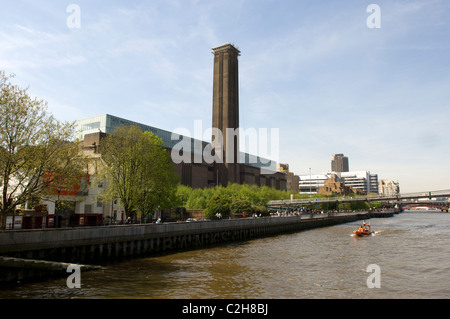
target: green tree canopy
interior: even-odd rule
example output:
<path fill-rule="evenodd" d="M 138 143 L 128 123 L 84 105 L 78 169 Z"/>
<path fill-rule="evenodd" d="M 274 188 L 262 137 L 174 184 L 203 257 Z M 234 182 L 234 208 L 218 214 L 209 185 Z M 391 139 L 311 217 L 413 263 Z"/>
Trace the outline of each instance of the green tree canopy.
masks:
<path fill-rule="evenodd" d="M 11 213 L 31 200 L 36 203 L 36 198 L 42 198 L 59 190 L 70 188 L 79 183 L 83 173 L 85 162 L 80 154 L 78 144 L 74 139 L 75 123 L 65 123 L 57 121 L 52 115 L 47 112 L 47 104 L 44 100 L 33 99 L 29 96 L 26 89 L 22 89 L 10 83 L 11 76 L 6 76 L 4 71 L 0 71 L 0 188 L 1 192 L 0 211 L 0 225 L 4 225 L 6 215 Z"/>
<path fill-rule="evenodd" d="M 164 147 L 161 139 L 149 132 L 144 132 L 136 125 L 118 127 L 112 134 L 107 136 L 101 143 L 99 149 L 105 165 L 99 175 L 100 178 L 106 181 L 106 187 L 102 195 L 104 199 L 112 200 L 119 199 L 124 208 L 126 215 L 131 216 L 136 213 L 140 213 L 142 217 L 151 215 L 159 205 L 162 208 L 172 206 L 177 201 L 176 192 L 176 186 L 178 182 L 178 177 L 175 173 L 172 162 L 168 153 Z"/>
<path fill-rule="evenodd" d="M 222 218 L 227 218 L 230 216 L 231 210 L 231 202 L 232 204 L 231 198 L 223 194 L 221 195 L 216 195 L 212 196 L 208 202 L 205 212 L 205 217 L 207 218 L 214 219 L 216 218 L 216 214 L 220 213 L 222 216 Z"/>
<path fill-rule="evenodd" d="M 187 186 L 179 185 L 177 192 L 178 196 L 183 195 L 183 206 L 189 209 L 205 209 L 213 196 L 219 196 L 228 197 L 232 202 L 232 207 L 235 212 L 242 212 L 249 204 L 252 207 L 263 207 L 267 205 L 268 201 L 282 199 L 289 199 L 291 195 L 287 192 L 278 190 L 267 186 L 260 187 L 255 185 L 241 184 L 229 184 L 227 187 L 219 186 L 201 189 L 193 189 Z"/>

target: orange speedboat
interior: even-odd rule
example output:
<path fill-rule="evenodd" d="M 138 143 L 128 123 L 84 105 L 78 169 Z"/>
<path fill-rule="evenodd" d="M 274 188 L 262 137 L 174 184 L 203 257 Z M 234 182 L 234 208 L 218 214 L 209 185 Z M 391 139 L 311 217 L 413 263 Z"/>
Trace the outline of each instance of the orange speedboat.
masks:
<path fill-rule="evenodd" d="M 358 229 L 359 230 L 354 230 L 353 233 L 358 236 L 365 236 L 373 234 L 375 232 L 370 229 L 370 225 L 364 222 L 363 223 Z"/>

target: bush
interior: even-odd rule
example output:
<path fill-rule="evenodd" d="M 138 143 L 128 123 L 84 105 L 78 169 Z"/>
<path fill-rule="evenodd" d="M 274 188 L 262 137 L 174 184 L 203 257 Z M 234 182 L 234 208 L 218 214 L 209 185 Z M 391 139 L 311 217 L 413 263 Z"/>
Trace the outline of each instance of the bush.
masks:
<path fill-rule="evenodd" d="M 254 214 L 255 212 L 257 216 L 261 216 L 262 217 L 271 215 L 270 214 L 270 213 L 265 206 L 256 206 L 253 208 Z"/>
<path fill-rule="evenodd" d="M 247 216 L 251 215 L 253 213 L 252 204 L 249 200 L 242 200 L 238 199 L 238 200 L 233 201 L 232 206 L 232 212 L 236 214 L 242 214 L 244 211 L 247 215 Z"/>
<path fill-rule="evenodd" d="M 230 211 L 231 201 L 230 197 L 221 195 L 216 195 L 212 196 L 208 203 L 206 207 L 205 213 L 205 217 L 211 219 L 217 219 L 216 214 L 219 213 L 222 215 L 222 218 L 228 218 L 230 215 Z"/>

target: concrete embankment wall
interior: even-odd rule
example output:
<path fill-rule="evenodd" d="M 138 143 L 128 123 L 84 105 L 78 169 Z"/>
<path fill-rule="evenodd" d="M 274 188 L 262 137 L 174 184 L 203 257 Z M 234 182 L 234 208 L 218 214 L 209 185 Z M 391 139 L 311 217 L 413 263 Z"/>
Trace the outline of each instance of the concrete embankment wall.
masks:
<path fill-rule="evenodd" d="M 242 241 L 254 238 L 263 237 L 340 224 L 375 217 L 389 217 L 393 214 L 375 216 L 368 213 L 354 213 L 330 216 L 320 215 L 311 218 L 298 216 L 210 221 L 188 223 L 184 222 L 180 223 L 124 225 L 37 230 L 0 231 L 0 283 L 50 278 L 55 276 L 68 275 L 64 270 L 70 264 L 84 264 L 81 270 L 90 270 L 98 268 L 89 264 L 100 264 L 104 262 L 118 260 L 129 257 L 149 255 L 179 250 L 196 249 L 227 242 L 236 241 Z"/>
<path fill-rule="evenodd" d="M 344 215 L 308 218 L 301 218 L 297 216 L 212 221 L 185 223 L 149 224 L 70 228 L 61 229 L 5 231 L 0 231 L 0 255 L 10 257 L 44 260 L 72 263 L 96 263 L 128 257 L 176 250 L 193 249 L 226 242 L 239 241 L 255 238 L 338 224 L 363 219 L 371 217 L 366 213 Z"/>
<path fill-rule="evenodd" d="M 67 270 L 71 263 L 46 261 L 44 260 L 28 259 L 9 257 L 0 256 L 0 283 L 15 283 L 30 279 L 34 280 L 51 278 L 56 277 L 68 276 Z M 101 266 L 89 265 L 78 265 L 81 271 L 97 270 L 102 268 Z"/>

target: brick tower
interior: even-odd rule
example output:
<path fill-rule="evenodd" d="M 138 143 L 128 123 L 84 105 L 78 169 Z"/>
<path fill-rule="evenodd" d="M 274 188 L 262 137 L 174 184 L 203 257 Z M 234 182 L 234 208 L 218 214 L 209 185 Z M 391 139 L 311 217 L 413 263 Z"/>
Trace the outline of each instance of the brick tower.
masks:
<path fill-rule="evenodd" d="M 239 150 L 239 139 L 238 135 L 232 135 L 233 140 L 227 140 L 227 128 L 233 129 L 233 134 L 239 126 L 239 103 L 238 70 L 238 58 L 240 51 L 231 44 L 226 44 L 212 49 L 214 56 L 213 100 L 212 127 L 218 129 L 222 132 L 223 138 L 222 148 L 223 150 L 223 165 L 218 165 L 219 171 L 219 179 L 221 184 L 226 185 L 229 183 L 240 183 Z"/>

